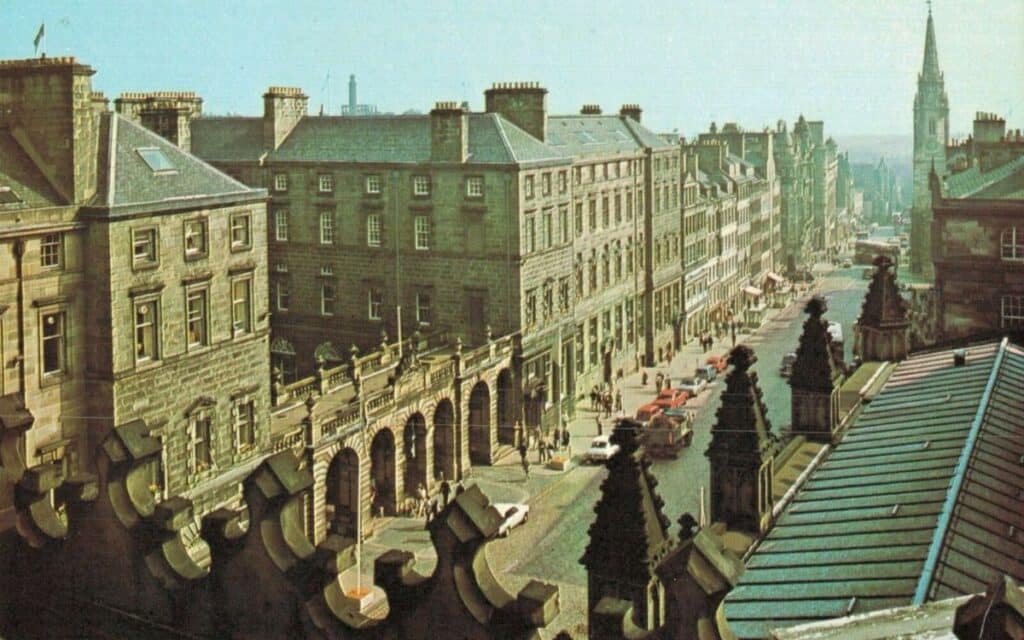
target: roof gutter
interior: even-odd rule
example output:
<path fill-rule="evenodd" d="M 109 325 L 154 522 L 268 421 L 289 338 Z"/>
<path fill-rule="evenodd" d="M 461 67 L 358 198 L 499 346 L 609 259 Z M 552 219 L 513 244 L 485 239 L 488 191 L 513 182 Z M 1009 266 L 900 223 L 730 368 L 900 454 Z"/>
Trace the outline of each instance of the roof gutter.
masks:
<path fill-rule="evenodd" d="M 938 562 L 940 552 L 951 524 L 953 515 L 964 480 L 969 462 L 973 454 L 981 428 L 1005 353 L 1008 342 L 1008 338 L 1003 338 L 998 350 L 976 413 L 949 486 L 923 569 L 916 588 L 912 605 L 921 605 L 926 601 Z"/>

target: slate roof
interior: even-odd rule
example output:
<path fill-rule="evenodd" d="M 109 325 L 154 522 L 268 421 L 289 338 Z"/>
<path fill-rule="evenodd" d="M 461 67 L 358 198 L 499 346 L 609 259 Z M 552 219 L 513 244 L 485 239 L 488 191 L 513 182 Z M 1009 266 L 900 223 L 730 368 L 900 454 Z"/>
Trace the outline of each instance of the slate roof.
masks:
<path fill-rule="evenodd" d="M 945 197 L 952 198 L 966 198 L 970 197 L 1006 199 L 1016 199 L 1017 193 L 1024 188 L 1024 155 L 1014 160 L 983 173 L 976 165 L 967 169 L 949 176 L 944 180 L 943 189 Z"/>
<path fill-rule="evenodd" d="M 430 161 L 431 127 L 429 115 L 410 115 L 384 115 L 353 117 L 341 116 L 309 116 L 302 118 L 277 149 L 268 153 L 270 161 L 289 162 L 425 163 Z M 568 160 L 564 155 L 537 140 L 498 114 L 490 113 L 477 113 L 468 115 L 469 164 L 506 164 Z M 192 144 L 196 154 L 210 161 L 255 161 L 266 151 L 262 139 L 262 118 L 199 118 L 192 123 Z"/>
<path fill-rule="evenodd" d="M 573 157 L 596 154 L 634 153 L 645 146 L 658 150 L 673 148 L 671 144 L 630 118 L 624 118 L 617 115 L 550 115 L 547 121 L 547 144 L 555 149 Z"/>
<path fill-rule="evenodd" d="M 266 194 L 264 190 L 251 189 L 147 129 L 115 113 L 107 113 L 102 116 L 100 128 L 100 156 L 97 194 L 89 205 L 93 208 L 123 208 L 142 207 L 153 210 L 184 205 L 200 206 L 203 201 L 215 198 L 231 197 L 241 201 L 264 198 Z M 139 149 L 154 149 L 160 152 L 170 165 L 169 170 L 154 170 L 144 159 Z"/>
<path fill-rule="evenodd" d="M 950 350 L 918 354 L 900 363 L 877 396 L 863 410 L 828 459 L 820 465 L 748 561 L 746 573 L 726 600 L 725 615 L 739 638 L 766 638 L 770 629 L 976 592 L 1002 572 L 1024 579 L 1024 470 L 1020 461 L 1024 453 L 1024 349 L 1004 342 L 970 346 L 965 366 L 956 367 Z"/>

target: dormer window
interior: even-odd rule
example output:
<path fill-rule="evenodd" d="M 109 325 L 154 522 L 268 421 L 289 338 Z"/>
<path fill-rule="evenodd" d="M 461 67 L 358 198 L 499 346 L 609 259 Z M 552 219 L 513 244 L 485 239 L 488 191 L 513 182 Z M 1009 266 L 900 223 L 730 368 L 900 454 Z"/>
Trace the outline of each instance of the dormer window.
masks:
<path fill-rule="evenodd" d="M 165 174 L 176 173 L 175 167 L 160 148 L 154 147 L 146 147 L 144 148 L 135 148 L 136 151 L 154 174 Z"/>

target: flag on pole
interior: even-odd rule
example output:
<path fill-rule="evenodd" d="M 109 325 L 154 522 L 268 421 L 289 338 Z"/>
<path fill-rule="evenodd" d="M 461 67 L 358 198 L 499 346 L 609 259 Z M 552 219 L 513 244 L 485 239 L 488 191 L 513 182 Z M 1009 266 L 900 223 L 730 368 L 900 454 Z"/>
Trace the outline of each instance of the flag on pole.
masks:
<path fill-rule="evenodd" d="M 45 34 L 45 23 L 41 23 L 41 24 L 34 39 L 34 45 L 36 53 L 38 53 L 39 46 Z"/>

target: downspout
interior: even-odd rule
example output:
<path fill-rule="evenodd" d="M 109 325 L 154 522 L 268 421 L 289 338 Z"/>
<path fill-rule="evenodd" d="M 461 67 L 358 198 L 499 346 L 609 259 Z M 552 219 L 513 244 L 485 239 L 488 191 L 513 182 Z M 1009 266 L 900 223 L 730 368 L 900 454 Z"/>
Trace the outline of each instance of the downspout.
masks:
<path fill-rule="evenodd" d="M 22 401 L 25 401 L 26 380 L 25 367 L 25 333 L 24 310 L 24 286 L 23 261 L 25 250 L 25 240 L 20 238 L 15 240 L 12 248 L 15 258 L 17 285 L 17 293 L 18 343 L 19 385 L 19 391 Z"/>

